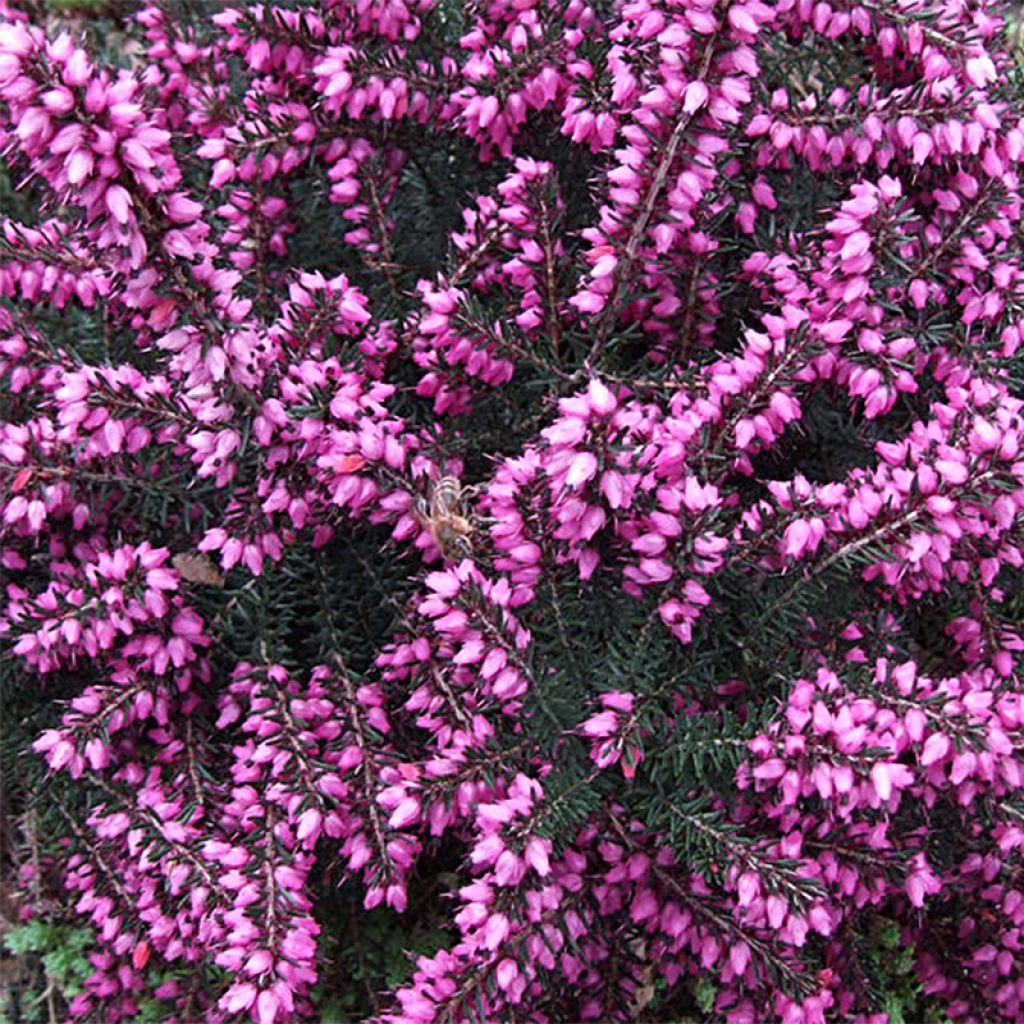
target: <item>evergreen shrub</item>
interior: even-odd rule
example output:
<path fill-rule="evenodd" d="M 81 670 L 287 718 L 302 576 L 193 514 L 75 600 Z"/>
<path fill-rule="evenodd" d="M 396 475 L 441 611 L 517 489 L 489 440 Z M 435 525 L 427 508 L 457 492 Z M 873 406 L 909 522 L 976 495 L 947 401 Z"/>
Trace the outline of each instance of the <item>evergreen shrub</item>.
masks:
<path fill-rule="evenodd" d="M 974 0 L 336 0 L 228 4 L 161 0 L 130 10 L 116 34 L 51 26 L 8 0 L 0 27 L 0 146 L 7 168 L 0 236 L 0 686 L 5 704 L 5 777 L 44 850 L 20 865 L 26 917 L 73 907 L 64 924 L 93 933 L 89 975 L 68 1005 L 74 1019 L 285 1023 L 326 1019 L 328 1004 L 387 1023 L 670 1019 L 697 1010 L 730 1024 L 1024 1019 L 1024 709 L 1020 681 L 1023 500 L 1021 180 L 1024 106 L 997 6 Z M 351 948 L 362 927 L 417 954 L 364 957 Z"/>

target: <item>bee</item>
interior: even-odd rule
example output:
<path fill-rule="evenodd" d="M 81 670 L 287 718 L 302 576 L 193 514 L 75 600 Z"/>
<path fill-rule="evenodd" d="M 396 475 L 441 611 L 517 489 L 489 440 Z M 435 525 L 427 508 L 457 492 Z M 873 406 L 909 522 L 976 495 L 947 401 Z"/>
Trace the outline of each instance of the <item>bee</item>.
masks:
<path fill-rule="evenodd" d="M 466 501 L 475 492 L 476 488 L 463 488 L 457 477 L 445 475 L 432 482 L 428 498 L 419 500 L 417 504 L 417 514 L 423 526 L 427 529 L 445 561 L 456 561 L 471 555 L 473 550 L 472 535 L 474 527 L 466 506 Z"/>
<path fill-rule="evenodd" d="M 172 566 L 178 570 L 183 580 L 190 583 L 197 583 L 214 587 L 224 587 L 225 583 L 224 575 L 211 559 L 205 553 L 187 553 L 183 552 L 174 555 L 172 559 Z"/>

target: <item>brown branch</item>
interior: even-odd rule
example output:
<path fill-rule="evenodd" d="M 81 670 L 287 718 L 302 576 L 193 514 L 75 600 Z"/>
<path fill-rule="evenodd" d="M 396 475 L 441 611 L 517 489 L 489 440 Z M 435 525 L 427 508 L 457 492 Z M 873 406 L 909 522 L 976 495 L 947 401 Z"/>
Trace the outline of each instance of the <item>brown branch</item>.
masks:
<path fill-rule="evenodd" d="M 805 995 L 811 994 L 817 987 L 809 977 L 798 972 L 764 941 L 746 931 L 724 913 L 695 898 L 688 892 L 663 868 L 652 861 L 651 871 L 663 887 L 671 891 L 691 912 L 696 917 L 700 917 L 711 923 L 720 933 L 730 936 L 733 941 L 745 943 L 753 955 L 763 963 L 772 967 L 792 985 L 793 989 Z M 646 853 L 641 844 L 637 842 L 614 812 L 609 811 L 608 820 L 613 829 L 624 843 L 635 851 Z"/>
<path fill-rule="evenodd" d="M 597 336 L 586 361 L 591 366 L 600 358 L 616 321 L 620 303 L 648 225 L 668 178 L 669 174 L 685 135 L 697 112 L 691 113 L 684 111 L 678 119 L 666 145 L 638 215 L 635 220 L 618 265 L 614 290 L 604 311 L 598 320 Z M 705 46 L 695 81 L 705 81 L 709 73 L 718 37 L 728 6 L 728 2 L 723 5 L 718 27 Z"/>

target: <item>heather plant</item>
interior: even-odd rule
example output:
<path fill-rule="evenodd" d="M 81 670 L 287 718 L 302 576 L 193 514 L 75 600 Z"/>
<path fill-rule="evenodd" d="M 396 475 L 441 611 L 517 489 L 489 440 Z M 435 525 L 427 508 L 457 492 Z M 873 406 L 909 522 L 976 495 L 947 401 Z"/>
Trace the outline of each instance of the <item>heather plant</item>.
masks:
<path fill-rule="evenodd" d="M 72 1019 L 284 1023 L 344 1012 L 391 1023 L 669 1019 L 696 1012 L 732 1024 L 1024 1020 L 1022 588 L 1022 98 L 997 6 L 966 0 L 333 0 L 209 6 L 166 0 L 137 7 L 117 40 L 52 28 L 8 2 L 0 29 L 0 145 L 9 173 L 0 236 L 0 691 L 20 742 L 5 741 L 5 769 L 47 849 L 20 867 L 26 919 L 64 904 L 95 939 Z"/>

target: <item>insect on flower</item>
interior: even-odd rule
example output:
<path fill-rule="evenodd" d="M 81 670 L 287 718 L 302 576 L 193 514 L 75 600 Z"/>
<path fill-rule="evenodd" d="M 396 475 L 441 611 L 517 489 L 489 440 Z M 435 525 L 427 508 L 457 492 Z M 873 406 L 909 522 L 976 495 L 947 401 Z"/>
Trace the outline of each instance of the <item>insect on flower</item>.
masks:
<path fill-rule="evenodd" d="M 419 500 L 417 504 L 417 514 L 422 524 L 429 532 L 435 544 L 446 561 L 453 561 L 469 556 L 473 550 L 471 537 L 474 527 L 466 506 L 466 499 L 474 493 L 475 488 L 463 488 L 457 477 L 445 475 L 432 482 L 428 498 Z"/>

